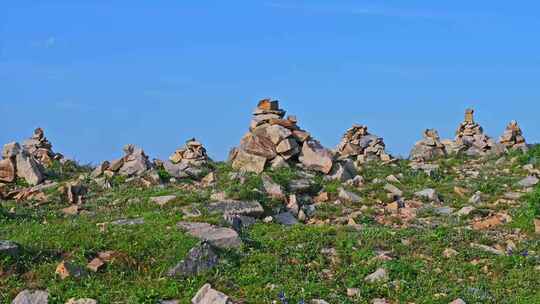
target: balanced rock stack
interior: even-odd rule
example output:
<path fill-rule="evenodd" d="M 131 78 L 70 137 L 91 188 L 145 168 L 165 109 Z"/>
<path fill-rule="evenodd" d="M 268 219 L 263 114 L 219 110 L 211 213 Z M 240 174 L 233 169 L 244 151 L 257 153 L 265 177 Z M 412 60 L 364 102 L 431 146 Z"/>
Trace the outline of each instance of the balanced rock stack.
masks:
<path fill-rule="evenodd" d="M 45 136 L 44 132 L 42 128 L 36 128 L 32 137 L 23 142 L 23 148 L 30 154 L 42 165 L 47 166 L 51 165 L 53 160 L 59 160 L 64 159 L 62 155 L 58 153 L 54 153 L 52 150 L 52 145 Z"/>
<path fill-rule="evenodd" d="M 423 139 L 417 142 L 412 150 L 410 154 L 410 160 L 414 161 L 421 162 L 432 160 L 439 157 L 445 157 L 447 154 L 445 145 L 441 141 L 437 130 L 433 129 L 424 130 Z"/>
<path fill-rule="evenodd" d="M 504 148 L 484 133 L 483 129 L 479 124 L 474 121 L 474 109 L 467 109 L 465 115 L 465 120 L 460 125 L 457 131 L 454 145 L 451 149 L 455 152 L 459 153 L 463 152 L 470 156 L 482 156 L 488 154 L 500 154 L 504 152 Z"/>
<path fill-rule="evenodd" d="M 210 160 L 204 147 L 201 143 L 194 138 L 192 138 L 186 142 L 185 146 L 175 151 L 170 157 L 168 161 L 164 161 L 163 164 L 164 169 L 172 176 L 176 178 L 200 178 L 204 173 L 204 168 L 207 168 Z"/>
<path fill-rule="evenodd" d="M 503 145 L 509 150 L 521 150 L 525 152 L 528 150 L 528 146 L 524 137 L 522 131 L 517 122 L 513 120 L 508 124 L 504 133 L 500 138 L 499 142 Z"/>
<path fill-rule="evenodd" d="M 337 153 L 340 159 L 351 158 L 359 163 L 363 163 L 370 161 L 379 160 L 385 162 L 389 162 L 393 160 L 392 156 L 386 153 L 385 146 L 383 138 L 370 134 L 367 126 L 359 125 L 354 125 L 349 129 L 347 130 L 337 148 Z"/>
<path fill-rule="evenodd" d="M 132 177 L 135 176 L 141 176 L 153 168 L 151 163 L 145 153 L 142 149 L 131 144 L 130 144 L 123 147 L 124 156 L 117 160 L 110 162 L 106 161 L 96 168 L 92 173 L 92 177 L 96 178 L 103 175 L 110 177 L 114 176 L 118 174 L 122 176 Z"/>
<path fill-rule="evenodd" d="M 285 117 L 286 112 L 279 108 L 279 102 L 267 99 L 260 101 L 254 112 L 249 132 L 242 138 L 240 146 L 232 150 L 229 159 L 235 169 L 251 172 L 260 173 L 268 166 L 275 168 L 284 167 L 300 163 L 304 168 L 321 172 L 327 174 L 331 172 L 334 162 L 332 152 L 326 149 L 317 141 L 312 139 L 310 134 L 297 126 L 297 119 L 293 116 Z"/>
<path fill-rule="evenodd" d="M 17 177 L 25 179 L 28 184 L 33 185 L 40 184 L 44 179 L 44 175 L 42 167 L 37 162 L 32 155 L 25 150 L 21 148 L 19 144 L 15 142 L 7 144 L 3 147 L 2 156 L 3 160 L 0 160 L 0 182 L 5 182 L 9 183 L 14 182 Z"/>

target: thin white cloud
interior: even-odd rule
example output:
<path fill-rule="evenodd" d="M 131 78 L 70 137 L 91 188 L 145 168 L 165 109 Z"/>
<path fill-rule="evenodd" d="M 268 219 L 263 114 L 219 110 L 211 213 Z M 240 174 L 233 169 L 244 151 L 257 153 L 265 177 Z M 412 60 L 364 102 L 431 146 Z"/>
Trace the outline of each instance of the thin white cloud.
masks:
<path fill-rule="evenodd" d="M 312 13 L 329 14 L 369 15 L 373 16 L 390 17 L 413 18 L 435 19 L 449 17 L 445 14 L 427 10 L 407 9 L 383 7 L 366 7 L 355 5 L 325 4 L 324 5 L 318 4 L 312 4 L 288 3 L 274 1 L 270 2 L 266 2 L 265 6 L 278 9 L 299 10 Z"/>

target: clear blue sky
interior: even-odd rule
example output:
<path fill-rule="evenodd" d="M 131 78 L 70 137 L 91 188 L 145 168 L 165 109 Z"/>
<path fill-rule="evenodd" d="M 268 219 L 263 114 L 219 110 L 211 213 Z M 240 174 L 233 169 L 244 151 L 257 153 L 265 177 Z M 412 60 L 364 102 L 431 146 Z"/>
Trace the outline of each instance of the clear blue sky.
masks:
<path fill-rule="evenodd" d="M 44 128 L 57 151 L 81 161 L 95 163 L 120 156 L 122 146 L 127 143 L 140 144 L 151 157 L 165 158 L 189 137 L 197 137 L 206 145 L 212 157 L 222 160 L 247 130 L 252 110 L 260 98 L 269 97 L 278 98 L 289 113 L 297 115 L 301 125 L 327 146 L 334 147 L 346 129 L 354 123 L 368 124 L 372 132 L 385 138 L 389 151 L 405 156 L 425 128 L 438 128 L 442 137 L 452 137 L 466 107 L 477 108 L 477 119 L 491 136 L 499 136 L 510 119 L 520 121 L 529 142 L 540 140 L 540 1 L 361 1 L 219 0 L 175 1 L 57 0 L 37 1 L 17 0 L 0 3 L 0 143 L 25 139 L 38 125 Z"/>

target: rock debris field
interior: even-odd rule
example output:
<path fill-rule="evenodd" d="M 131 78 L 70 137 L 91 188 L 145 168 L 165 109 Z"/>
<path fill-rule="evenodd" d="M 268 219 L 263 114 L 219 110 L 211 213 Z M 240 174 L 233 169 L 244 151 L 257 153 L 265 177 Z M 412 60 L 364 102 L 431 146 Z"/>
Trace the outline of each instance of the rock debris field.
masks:
<path fill-rule="evenodd" d="M 510 121 L 499 137 L 490 137 L 475 119 L 474 109 L 467 109 L 453 139 L 441 139 L 436 129 L 424 130 L 406 160 L 389 154 L 384 140 L 363 124 L 355 124 L 345 131 L 337 148 L 326 148 L 310 132 L 301 128 L 299 119 L 282 109 L 278 101 L 263 99 L 254 108 L 248 130 L 223 163 L 210 159 L 203 143 L 191 137 L 165 160 L 151 159 L 140 146 L 126 144 L 117 159 L 104 161 L 96 166 L 81 165 L 57 152 L 41 127 L 26 141 L 5 143 L 0 162 L 0 303 L 31 304 L 58 303 L 190 303 L 194 304 L 257 303 L 540 303 L 540 147 L 528 144 L 518 122 Z"/>

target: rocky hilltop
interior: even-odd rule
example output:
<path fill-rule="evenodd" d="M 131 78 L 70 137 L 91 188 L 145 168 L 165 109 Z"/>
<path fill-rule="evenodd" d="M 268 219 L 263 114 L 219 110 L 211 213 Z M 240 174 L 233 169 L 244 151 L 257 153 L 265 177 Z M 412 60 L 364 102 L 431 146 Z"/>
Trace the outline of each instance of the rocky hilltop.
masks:
<path fill-rule="evenodd" d="M 0 172 L 0 303 L 183 303 L 204 304 L 249 303 L 540 303 L 540 266 L 540 147 L 528 144 L 517 122 L 511 121 L 497 141 L 488 135 L 474 117 L 474 110 L 468 109 L 453 139 L 441 139 L 436 129 L 423 130 L 421 139 L 413 145 L 408 160 L 390 155 L 384 139 L 358 123 L 345 131 L 337 148 L 326 148 L 311 133 L 301 128 L 297 116 L 288 115 L 276 100 L 264 99 L 255 106 L 247 132 L 225 163 L 211 160 L 202 142 L 191 137 L 165 160 L 153 159 L 140 147 L 128 143 L 117 157 L 93 167 L 80 165 L 56 152 L 40 127 L 22 145 L 14 141 L 3 146 Z"/>

